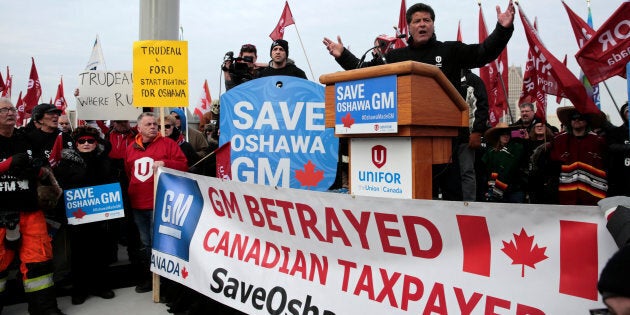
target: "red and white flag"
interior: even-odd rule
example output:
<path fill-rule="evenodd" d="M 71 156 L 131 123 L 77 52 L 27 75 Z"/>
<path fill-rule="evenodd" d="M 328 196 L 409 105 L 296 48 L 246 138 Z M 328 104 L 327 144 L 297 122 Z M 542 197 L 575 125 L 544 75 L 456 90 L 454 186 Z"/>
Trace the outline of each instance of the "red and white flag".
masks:
<path fill-rule="evenodd" d="M 61 155 L 63 147 L 63 139 L 62 132 L 59 132 L 59 133 L 56 138 L 53 146 L 50 153 L 48 160 L 51 167 L 55 167 L 60 161 L 62 155 Z"/>
<path fill-rule="evenodd" d="M 194 110 L 194 114 L 198 116 L 200 120 L 201 120 L 204 114 L 211 111 L 211 101 L 212 103 L 211 95 L 209 89 L 207 80 L 205 80 L 203 86 L 203 90 L 198 103 Z"/>
<path fill-rule="evenodd" d="M 42 90 L 34 60 L 32 57 L 32 65 L 29 78 L 28 87 L 25 95 L 23 99 L 25 106 L 25 112 L 31 114 L 32 110 L 38 103 L 42 93 Z"/>
<path fill-rule="evenodd" d="M 619 7 L 597 31 L 584 45 L 575 56 L 584 73 L 592 85 L 596 84 L 616 75 L 626 77 L 625 69 L 628 62 L 630 62 L 630 54 L 628 51 L 630 48 L 630 23 L 628 18 L 630 15 L 630 1 L 624 1 Z"/>
<path fill-rule="evenodd" d="M 222 179 L 227 180 L 231 180 L 232 177 L 231 172 L 231 145 L 229 141 L 216 149 L 216 177 Z"/>
<path fill-rule="evenodd" d="M 1 97 L 8 97 L 9 99 L 11 98 L 12 78 L 10 75 L 9 68 L 7 65 L 7 73 L 5 85 L 3 91 L 2 89 Z"/>
<path fill-rule="evenodd" d="M 272 40 L 283 39 L 284 31 L 285 27 L 290 25 L 295 24 L 292 14 L 287 1 L 285 1 L 285 5 L 281 16 L 276 27 L 274 29 L 269 36 Z"/>
<path fill-rule="evenodd" d="M 60 82 L 58 86 L 57 93 L 55 98 L 54 103 L 57 108 L 62 111 L 62 114 L 66 114 L 67 103 L 66 102 L 63 89 L 63 80 L 61 77 Z"/>
<path fill-rule="evenodd" d="M 20 91 L 17 102 L 16 103 L 17 112 L 16 125 L 18 127 L 22 126 L 24 121 L 28 118 L 27 115 L 24 110 L 24 103 L 22 97 L 22 91 Z"/>
<path fill-rule="evenodd" d="M 536 104 L 536 112 L 535 116 L 541 121 L 546 121 L 547 96 L 545 92 L 539 83 L 539 73 L 537 70 L 537 65 L 535 62 L 534 54 L 530 48 L 528 51 L 528 55 L 524 74 L 521 94 L 519 100 L 519 105 L 525 103 L 532 103 Z M 537 29 L 537 21 L 535 20 L 533 25 L 534 31 Z M 546 76 L 550 77 L 548 70 Z M 551 77 L 554 83 L 555 85 L 555 81 Z M 546 82 L 550 78 L 547 78 Z"/>
<path fill-rule="evenodd" d="M 490 123 L 493 127 L 498 123 L 504 112 L 508 111 L 508 106 L 507 102 L 508 96 L 506 95 L 507 91 L 505 87 L 505 82 L 508 82 L 508 75 L 507 70 L 508 66 L 507 61 L 507 48 L 505 48 L 496 60 L 491 62 L 480 69 L 480 76 L 486 87 L 488 99 Z M 479 3 L 479 43 L 483 42 L 488 36 L 488 34 L 481 6 Z"/>
<path fill-rule="evenodd" d="M 569 18 L 572 27 L 575 35 L 578 46 L 578 48 L 582 48 L 587 41 L 595 35 L 595 31 L 589 23 L 585 21 L 581 18 L 563 1 L 562 1 Z M 587 93 L 593 100 L 598 108 L 601 108 L 599 92 L 599 87 L 596 85 L 592 85 L 582 72 L 580 74 L 580 78 L 587 91 Z M 589 9 L 589 13 L 588 18 L 592 25 L 591 13 Z"/>
<path fill-rule="evenodd" d="M 2 94 L 1 92 L 3 92 L 5 88 L 5 84 L 3 79 L 2 76 L 1 71 L 0 73 L 0 95 Z"/>
<path fill-rule="evenodd" d="M 558 91 L 561 91 L 574 105 L 579 112 L 585 114 L 598 114 L 600 111 L 594 103 L 592 99 L 588 97 L 583 85 L 567 67 L 545 48 L 542 44 L 535 31 L 525 16 L 522 5 L 519 5 L 519 14 L 521 19 L 534 61 L 537 66 L 537 70 L 543 69 L 542 72 L 548 71 L 555 80 L 558 86 Z"/>
<path fill-rule="evenodd" d="M 406 7 L 405 0 L 402 0 L 399 15 L 399 19 L 397 29 L 397 35 L 405 35 L 405 37 L 403 38 L 397 38 L 397 39 L 394 45 L 394 48 L 401 48 L 407 46 L 408 25 L 406 21 Z"/>

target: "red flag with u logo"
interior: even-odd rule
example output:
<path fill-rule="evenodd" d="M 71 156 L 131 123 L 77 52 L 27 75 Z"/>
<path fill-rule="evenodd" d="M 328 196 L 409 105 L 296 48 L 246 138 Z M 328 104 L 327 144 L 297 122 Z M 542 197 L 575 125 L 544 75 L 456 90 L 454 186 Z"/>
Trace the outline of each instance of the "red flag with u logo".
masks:
<path fill-rule="evenodd" d="M 285 5 L 281 16 L 279 21 L 277 25 L 270 35 L 269 35 L 272 40 L 283 39 L 284 31 L 285 27 L 290 25 L 295 24 L 291 11 L 289 7 L 288 2 L 285 1 Z"/>

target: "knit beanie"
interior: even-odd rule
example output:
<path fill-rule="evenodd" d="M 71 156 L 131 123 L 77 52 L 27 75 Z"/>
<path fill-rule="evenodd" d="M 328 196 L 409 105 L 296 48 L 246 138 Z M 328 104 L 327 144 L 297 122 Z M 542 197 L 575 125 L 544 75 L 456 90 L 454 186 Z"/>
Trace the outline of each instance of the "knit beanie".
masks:
<path fill-rule="evenodd" d="M 277 39 L 279 40 L 275 40 L 271 45 L 270 52 L 270 56 L 273 49 L 274 47 L 279 46 L 281 46 L 285 51 L 288 58 L 289 54 L 289 50 L 288 43 L 287 41 L 282 39 Z"/>
<path fill-rule="evenodd" d="M 612 256 L 603 269 L 598 282 L 598 289 L 604 299 L 615 296 L 626 297 L 630 297 L 630 286 L 628 285 L 630 282 L 630 246 L 623 247 Z"/>

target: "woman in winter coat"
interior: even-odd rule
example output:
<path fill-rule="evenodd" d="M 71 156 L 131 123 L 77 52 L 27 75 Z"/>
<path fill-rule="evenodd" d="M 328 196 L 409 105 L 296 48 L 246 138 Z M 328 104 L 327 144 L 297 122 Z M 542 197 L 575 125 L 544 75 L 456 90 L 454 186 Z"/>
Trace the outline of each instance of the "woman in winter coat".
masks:
<path fill-rule="evenodd" d="M 116 296 L 107 280 L 107 266 L 111 262 L 109 252 L 113 238 L 108 228 L 107 221 L 98 221 L 77 225 L 68 226 L 71 253 L 70 254 L 71 278 L 72 285 L 71 300 L 72 304 L 81 304 L 87 299 L 88 295 L 98 296 L 105 299 L 110 299 Z M 76 148 L 62 150 L 62 158 L 55 170 L 55 175 L 60 185 L 64 190 L 76 188 L 100 185 L 115 182 L 111 170 L 107 143 L 101 139 L 98 130 L 90 126 L 80 126 L 73 131 L 72 136 Z"/>

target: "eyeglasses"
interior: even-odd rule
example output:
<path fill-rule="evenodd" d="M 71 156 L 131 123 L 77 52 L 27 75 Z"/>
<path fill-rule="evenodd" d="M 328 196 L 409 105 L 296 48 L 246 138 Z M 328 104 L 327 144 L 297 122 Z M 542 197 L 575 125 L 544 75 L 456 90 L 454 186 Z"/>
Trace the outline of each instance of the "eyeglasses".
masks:
<path fill-rule="evenodd" d="M 14 113 L 15 113 L 19 110 L 15 107 L 3 107 L 5 108 L 0 108 L 0 114 L 6 114 L 10 111 Z"/>
<path fill-rule="evenodd" d="M 77 143 L 80 144 L 85 144 L 87 142 L 89 144 L 93 144 L 97 141 L 95 139 L 91 138 L 81 138 L 77 140 Z"/>

